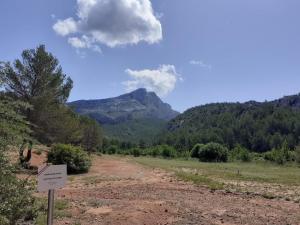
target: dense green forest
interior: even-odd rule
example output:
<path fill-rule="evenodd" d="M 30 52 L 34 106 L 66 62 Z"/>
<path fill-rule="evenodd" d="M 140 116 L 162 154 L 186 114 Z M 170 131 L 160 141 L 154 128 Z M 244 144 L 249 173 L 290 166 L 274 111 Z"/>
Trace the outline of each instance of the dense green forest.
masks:
<path fill-rule="evenodd" d="M 204 143 L 214 142 L 222 144 L 226 146 L 230 149 L 234 148 L 236 145 L 240 145 L 249 150 L 256 152 L 264 152 L 281 147 L 286 140 L 290 149 L 294 149 L 300 142 L 300 109 L 297 104 L 300 100 L 300 96 L 297 95 L 284 98 L 276 101 L 260 103 L 254 101 L 245 103 L 226 103 L 210 104 L 193 108 L 188 110 L 169 122 L 166 129 L 162 134 L 158 142 L 161 143 L 166 143 L 173 146 L 180 151 L 191 149 L 197 143 Z"/>
<path fill-rule="evenodd" d="M 166 121 L 158 119 L 135 119 L 137 120 L 132 120 L 117 124 L 103 125 L 102 124 L 104 131 L 105 129 L 105 136 L 112 137 L 121 141 L 129 141 L 133 143 L 138 144 L 140 140 L 144 141 L 148 144 L 155 142 L 155 138 L 159 135 L 161 130 L 164 128 L 167 123 Z"/>

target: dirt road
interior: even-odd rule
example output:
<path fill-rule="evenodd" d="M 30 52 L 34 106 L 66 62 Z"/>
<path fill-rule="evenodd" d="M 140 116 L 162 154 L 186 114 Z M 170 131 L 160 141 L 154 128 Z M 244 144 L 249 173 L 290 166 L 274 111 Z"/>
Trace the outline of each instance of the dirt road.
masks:
<path fill-rule="evenodd" d="M 67 187 L 57 192 L 56 198 L 66 199 L 69 203 L 69 216 L 65 218 L 56 220 L 54 224 L 109 225 L 159 225 L 172 224 L 176 225 L 201 224 L 205 225 L 216 224 L 259 224 L 263 225 L 274 224 L 282 225 L 293 224 L 300 224 L 300 204 L 278 200 L 269 200 L 261 197 L 227 193 L 220 191 L 213 192 L 206 188 L 193 185 L 178 181 L 175 178 L 163 171 L 149 169 L 125 159 L 108 157 L 106 156 L 101 157 L 95 156 L 93 162 L 93 166 L 88 174 L 71 177 Z"/>

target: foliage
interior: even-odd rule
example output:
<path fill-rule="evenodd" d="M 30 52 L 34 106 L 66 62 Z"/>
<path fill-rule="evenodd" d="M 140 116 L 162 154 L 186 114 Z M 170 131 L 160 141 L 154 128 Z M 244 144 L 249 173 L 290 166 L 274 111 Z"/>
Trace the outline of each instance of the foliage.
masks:
<path fill-rule="evenodd" d="M 229 152 L 229 160 L 231 161 L 235 161 L 250 162 L 252 159 L 251 153 L 246 149 L 239 145 L 237 146 Z"/>
<path fill-rule="evenodd" d="M 102 131 L 98 123 L 95 121 L 87 117 L 83 117 L 82 115 L 81 120 L 82 138 L 81 142 L 82 146 L 86 151 L 90 152 L 94 152 L 98 149 L 102 147 Z"/>
<path fill-rule="evenodd" d="M 227 162 L 228 158 L 228 149 L 225 147 L 217 143 L 209 143 L 207 144 L 201 148 L 200 147 L 199 156 L 199 160 L 205 162 Z"/>
<path fill-rule="evenodd" d="M 168 144 L 180 149 L 190 150 L 198 143 L 205 143 L 214 142 L 226 145 L 229 149 L 233 149 L 237 144 L 253 152 L 264 152 L 269 151 L 274 148 L 280 148 L 286 139 L 289 149 L 294 149 L 300 142 L 300 109 L 297 104 L 300 99 L 300 95 L 295 96 L 287 97 L 276 101 L 259 103 L 258 102 L 236 103 L 224 103 L 212 104 L 191 108 L 168 123 L 166 130 L 163 131 L 160 138 L 160 142 Z"/>
<path fill-rule="evenodd" d="M 30 131 L 28 127 L 28 123 L 20 113 L 23 109 L 27 109 L 29 105 L 20 101 L 16 101 L 1 94 L 0 99 L 0 191 L 0 224 L 7 224 L 11 225 L 16 224 L 17 221 L 32 220 L 36 215 L 36 211 L 34 205 L 34 199 L 32 196 L 32 184 L 26 180 L 20 180 L 15 176 L 13 167 L 9 163 L 6 156 L 6 152 L 9 146 L 15 146 L 21 144 L 24 138 L 28 138 Z"/>
<path fill-rule="evenodd" d="M 17 59 L 12 63 L 2 63 L 0 67 L 0 76 L 6 91 L 6 95 L 12 96 L 16 100 L 20 100 L 33 106 L 22 111 L 23 114 L 31 124 L 33 135 L 38 141 L 45 144 L 60 143 L 81 144 L 87 151 L 94 151 L 99 146 L 101 146 L 102 136 L 100 128 L 94 121 L 83 118 L 73 112 L 70 108 L 65 105 L 73 85 L 71 78 L 64 74 L 58 60 L 50 53 L 46 51 L 45 46 L 41 45 L 34 49 L 24 50 L 21 56 L 21 60 Z"/>
<path fill-rule="evenodd" d="M 73 146 L 71 145 L 59 144 L 55 144 L 48 153 L 48 163 L 53 163 L 54 165 L 65 164 L 67 165 L 67 168 L 68 174 L 73 174 L 89 172 L 88 171 L 91 165 L 91 160 L 87 154 L 88 153 L 84 152 L 82 148 Z"/>
<path fill-rule="evenodd" d="M 118 150 L 117 146 L 113 145 L 109 146 L 106 150 L 106 153 L 111 154 L 116 154 L 117 152 L 117 148 Z"/>
<path fill-rule="evenodd" d="M 160 152 L 161 150 L 161 155 L 166 158 L 175 158 L 176 156 L 176 150 L 171 146 L 166 145 L 162 145 L 157 147 L 161 149 Z"/>
<path fill-rule="evenodd" d="M 28 127 L 28 123 L 21 114 L 20 112 L 25 109 L 29 108 L 29 105 L 20 101 L 17 101 L 4 95 L 0 93 L 0 148 L 8 145 L 12 145 L 17 143 L 21 143 L 25 138 L 29 138 L 30 130 Z"/>
<path fill-rule="evenodd" d="M 101 124 L 105 133 L 105 135 L 111 139 L 117 139 L 123 142 L 130 142 L 136 144 L 141 144 L 140 141 L 141 140 L 143 141 L 142 145 L 144 146 L 151 143 L 155 141 L 160 132 L 164 127 L 166 125 L 166 121 L 158 119 L 135 119 L 118 123 L 110 124 Z"/>
<path fill-rule="evenodd" d="M 299 165 L 300 163 L 300 146 L 297 146 L 295 152 L 295 160 Z"/>
<path fill-rule="evenodd" d="M 141 149 L 139 148 L 133 148 L 132 151 L 132 155 L 135 157 L 139 157 L 141 154 Z"/>
<path fill-rule="evenodd" d="M 264 156 L 265 160 L 271 161 L 276 163 L 282 165 L 289 161 L 293 161 L 294 159 L 293 155 L 289 149 L 288 146 L 287 142 L 285 141 L 283 145 L 280 149 L 273 149 L 272 151 L 266 152 Z"/>
<path fill-rule="evenodd" d="M 63 113 L 58 105 L 62 105 L 66 102 L 73 84 L 72 80 L 64 74 L 57 59 L 50 53 L 45 50 L 45 46 L 41 45 L 35 49 L 25 50 L 23 51 L 21 60 L 18 59 L 14 61 L 13 65 L 6 63 L 1 68 L 0 73 L 4 78 L 4 85 L 7 93 L 19 99 L 32 105 L 32 109 L 26 111 L 25 114 L 29 121 L 34 125 L 33 129 L 38 138 L 44 139 L 43 134 L 52 129 L 57 130 L 60 128 L 53 125 L 53 117 L 58 117 L 57 113 Z"/>
<path fill-rule="evenodd" d="M 161 149 L 157 146 L 155 146 L 150 149 L 150 154 L 152 157 L 156 157 L 162 154 Z"/>
<path fill-rule="evenodd" d="M 192 148 L 191 153 L 191 157 L 194 158 L 199 158 L 199 153 L 200 149 L 204 147 L 206 145 L 202 144 L 197 144 Z"/>
<path fill-rule="evenodd" d="M 0 209 L 0 222 L 2 218 L 2 224 L 14 224 L 20 220 L 32 220 L 36 215 L 36 210 L 34 206 L 34 198 L 31 194 L 33 191 L 33 185 L 26 180 L 18 180 L 13 172 L 13 169 L 8 163 L 5 159 L 4 155 L 0 152 L 0 202 L 1 200 Z"/>

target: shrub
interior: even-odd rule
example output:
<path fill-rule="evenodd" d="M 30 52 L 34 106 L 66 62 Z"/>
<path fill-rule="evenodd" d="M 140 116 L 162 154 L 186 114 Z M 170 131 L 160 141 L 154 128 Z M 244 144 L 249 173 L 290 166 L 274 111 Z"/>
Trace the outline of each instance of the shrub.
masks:
<path fill-rule="evenodd" d="M 230 161 L 235 161 L 250 162 L 252 159 L 251 153 L 246 149 L 242 147 L 240 145 L 236 146 L 229 154 L 229 157 Z"/>
<path fill-rule="evenodd" d="M 162 156 L 166 158 L 175 158 L 176 156 L 176 151 L 172 146 L 166 145 L 162 145 L 160 146 L 159 146 Z"/>
<path fill-rule="evenodd" d="M 199 154 L 199 160 L 205 162 L 227 162 L 228 158 L 228 149 L 222 145 L 217 143 L 209 143 L 204 146 L 204 147 L 200 149 Z"/>
<path fill-rule="evenodd" d="M 206 145 L 202 144 L 197 144 L 192 148 L 191 153 L 191 157 L 194 158 L 199 158 L 199 153 L 200 149 L 204 147 Z"/>
<path fill-rule="evenodd" d="M 191 157 L 191 153 L 188 151 L 182 151 L 184 152 L 180 152 L 180 153 L 176 155 L 179 157 L 183 158 L 187 160 Z"/>
<path fill-rule="evenodd" d="M 277 163 L 278 164 L 282 165 L 289 161 L 293 161 L 296 160 L 297 156 L 297 153 L 293 154 L 289 149 L 287 142 L 285 141 L 281 149 L 274 149 L 271 151 L 265 153 L 264 158 L 266 160 Z"/>
<path fill-rule="evenodd" d="M 141 149 L 139 148 L 133 148 L 132 151 L 132 155 L 135 157 L 139 157 L 141 154 Z"/>
<path fill-rule="evenodd" d="M 114 145 L 109 146 L 106 150 L 106 153 L 111 154 L 109 155 L 116 154 L 118 147 Z"/>
<path fill-rule="evenodd" d="M 157 146 L 153 147 L 152 146 L 150 153 L 151 156 L 156 157 L 160 155 L 161 155 L 161 151 L 159 147 Z"/>
<path fill-rule="evenodd" d="M 48 154 L 48 161 L 49 163 L 53 163 L 55 165 L 62 164 L 66 164 L 67 166 L 67 170 L 69 174 L 77 173 L 81 173 L 88 172 L 89 169 L 91 165 L 91 161 L 87 153 L 80 148 L 81 147 L 76 147 L 71 145 L 59 144 L 57 144 L 52 147 Z"/>
<path fill-rule="evenodd" d="M 280 149 L 272 149 L 274 150 L 265 153 L 264 155 L 264 159 L 269 161 L 274 162 L 281 165 L 285 163 L 286 161 L 286 159 L 285 159 L 283 151 Z"/>
<path fill-rule="evenodd" d="M 300 164 L 300 146 L 297 146 L 295 150 L 295 161 Z"/>
<path fill-rule="evenodd" d="M 0 197 L 1 201 L 0 208 L 0 225 L 6 225 L 16 224 L 17 221 L 22 222 L 20 221 L 32 220 L 36 217 L 37 213 L 35 206 L 35 200 L 32 194 L 34 186 L 26 180 L 19 180 L 15 175 L 12 167 L 8 163 L 4 157 L 4 155 L 0 153 Z"/>

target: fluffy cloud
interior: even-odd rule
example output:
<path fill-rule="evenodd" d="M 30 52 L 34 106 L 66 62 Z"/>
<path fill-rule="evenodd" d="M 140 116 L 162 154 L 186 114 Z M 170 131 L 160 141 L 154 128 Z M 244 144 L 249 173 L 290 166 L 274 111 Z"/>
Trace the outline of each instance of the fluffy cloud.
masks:
<path fill-rule="evenodd" d="M 104 44 L 110 47 L 120 46 L 118 45 L 136 44 L 142 41 L 152 44 L 159 42 L 162 38 L 162 29 L 161 24 L 157 17 L 155 17 L 150 0 L 77 0 L 77 5 L 78 9 L 77 13 L 78 19 L 68 18 L 64 20 L 58 20 L 53 26 L 54 31 L 61 36 L 73 35 L 68 39 L 69 43 L 80 48 L 98 44 Z"/>
<path fill-rule="evenodd" d="M 87 36 L 83 35 L 82 38 L 74 37 L 72 37 L 68 38 L 68 43 L 72 45 L 74 48 L 78 49 L 82 49 L 87 48 L 99 53 L 102 53 L 101 48 L 97 45 L 93 44 L 93 43 Z"/>
<path fill-rule="evenodd" d="M 151 70 L 147 69 L 138 71 L 129 69 L 125 71 L 132 79 L 124 82 L 123 83 L 127 91 L 132 91 L 136 89 L 141 87 L 145 88 L 149 91 L 153 91 L 160 96 L 163 97 L 170 93 L 174 89 L 176 84 L 178 80 L 182 80 L 181 75 L 177 73 L 174 65 L 161 65 L 157 70 Z"/>
<path fill-rule="evenodd" d="M 212 66 L 203 62 L 204 61 L 192 60 L 189 62 L 191 65 L 196 65 L 202 67 L 202 68 L 206 68 L 210 70 L 212 69 Z"/>
<path fill-rule="evenodd" d="M 53 26 L 54 31 L 58 34 L 62 36 L 65 36 L 69 34 L 74 33 L 78 30 L 76 21 L 72 18 L 68 18 L 64 20 L 58 20 Z"/>

